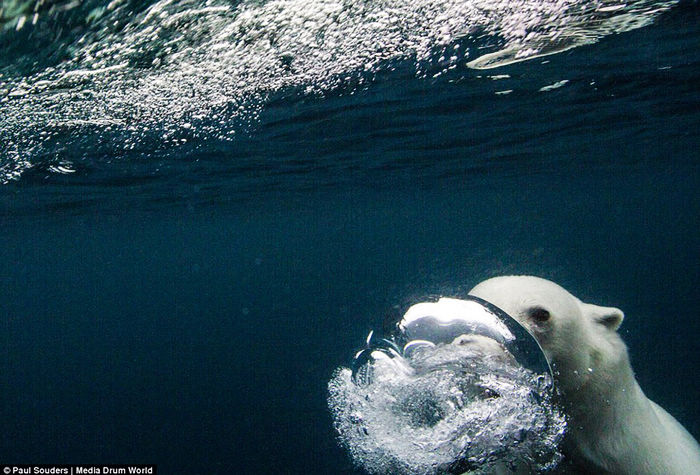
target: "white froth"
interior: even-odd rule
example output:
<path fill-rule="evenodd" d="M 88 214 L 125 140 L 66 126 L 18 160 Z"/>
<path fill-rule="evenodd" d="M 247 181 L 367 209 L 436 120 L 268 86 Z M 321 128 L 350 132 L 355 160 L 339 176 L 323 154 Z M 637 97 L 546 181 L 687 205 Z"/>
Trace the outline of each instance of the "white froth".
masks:
<path fill-rule="evenodd" d="M 561 457 L 557 448 L 565 429 L 564 417 L 550 402 L 548 378 L 513 365 L 506 365 L 502 359 L 478 358 L 471 348 L 455 345 L 443 345 L 416 351 L 411 358 L 414 373 L 392 371 L 385 359 L 375 360 L 370 384 L 360 385 L 353 384 L 350 369 L 338 369 L 329 384 L 329 404 L 341 444 L 348 450 L 354 462 L 368 472 L 378 474 L 433 474 L 453 471 L 484 470 L 503 464 L 525 468 L 531 472 L 544 471 L 557 464 Z"/>

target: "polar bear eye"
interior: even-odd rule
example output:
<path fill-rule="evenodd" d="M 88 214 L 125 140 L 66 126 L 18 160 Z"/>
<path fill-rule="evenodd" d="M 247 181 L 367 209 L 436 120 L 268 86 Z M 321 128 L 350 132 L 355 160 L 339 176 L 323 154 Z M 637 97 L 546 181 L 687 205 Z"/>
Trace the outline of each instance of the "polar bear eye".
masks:
<path fill-rule="evenodd" d="M 530 318 L 538 322 L 544 322 L 549 320 L 551 315 L 547 310 L 541 307 L 533 307 L 528 312 Z"/>

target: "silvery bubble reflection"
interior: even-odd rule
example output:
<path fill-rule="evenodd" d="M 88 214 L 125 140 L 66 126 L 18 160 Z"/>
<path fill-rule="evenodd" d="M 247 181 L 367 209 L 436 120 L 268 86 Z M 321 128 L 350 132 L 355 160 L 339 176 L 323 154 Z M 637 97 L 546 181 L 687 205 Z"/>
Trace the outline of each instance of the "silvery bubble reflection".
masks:
<path fill-rule="evenodd" d="M 537 342 L 513 319 L 484 301 L 470 297 L 466 300 L 445 299 L 417 304 L 410 308 L 398 324 L 396 333 L 387 339 L 370 334 L 365 348 L 356 354 L 351 368 L 339 368 L 329 383 L 329 403 L 340 442 L 348 451 L 356 464 L 371 473 L 385 474 L 392 473 L 461 473 L 475 470 L 488 472 L 502 466 L 517 467 L 531 472 L 546 471 L 557 465 L 561 457 L 558 447 L 565 429 L 565 418 L 552 403 L 552 381 L 549 367 Z"/>
<path fill-rule="evenodd" d="M 25 170 L 39 164 L 59 161 L 72 170 L 71 160 L 105 156 L 135 155 L 147 159 L 160 149 L 167 149 L 207 139 L 232 140 L 257 119 L 271 95 L 291 89 L 305 95 L 340 89 L 350 93 L 372 81 L 374 74 L 394 68 L 397 61 L 413 63 L 418 77 L 435 76 L 466 64 L 479 68 L 489 68 L 552 53 L 595 41 L 602 36 L 646 25 L 676 1 L 639 0 L 626 3 L 604 0 L 385 0 L 369 2 L 342 0 L 280 0 L 231 2 L 222 0 L 163 0 L 147 3 L 124 0 L 75 2 L 71 1 L 4 1 L 0 33 L 7 47 L 21 50 L 24 42 L 53 27 L 58 33 L 55 41 L 42 47 L 60 50 L 47 64 L 34 66 L 28 75 L 15 72 L 14 61 L 0 65 L 0 184 L 19 178 Z M 56 17 L 67 24 L 51 24 Z"/>

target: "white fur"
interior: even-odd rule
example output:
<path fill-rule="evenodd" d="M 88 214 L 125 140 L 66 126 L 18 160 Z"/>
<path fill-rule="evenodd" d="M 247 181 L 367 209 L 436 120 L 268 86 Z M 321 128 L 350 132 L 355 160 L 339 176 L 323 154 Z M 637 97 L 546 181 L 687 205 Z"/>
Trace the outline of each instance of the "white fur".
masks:
<path fill-rule="evenodd" d="M 562 403 L 568 418 L 567 451 L 572 459 L 593 473 L 648 475 L 675 474 L 681 475 L 700 474 L 700 447 L 690 434 L 669 414 L 645 396 L 635 378 L 630 364 L 626 347 L 616 331 L 625 316 L 619 309 L 583 303 L 561 287 L 547 280 L 529 276 L 506 276 L 486 280 L 472 289 L 469 293 L 494 304 L 515 318 L 530 330 L 540 343 L 552 366 L 557 386 L 561 393 Z M 535 318 L 534 307 L 549 311 L 549 319 L 544 321 Z"/>

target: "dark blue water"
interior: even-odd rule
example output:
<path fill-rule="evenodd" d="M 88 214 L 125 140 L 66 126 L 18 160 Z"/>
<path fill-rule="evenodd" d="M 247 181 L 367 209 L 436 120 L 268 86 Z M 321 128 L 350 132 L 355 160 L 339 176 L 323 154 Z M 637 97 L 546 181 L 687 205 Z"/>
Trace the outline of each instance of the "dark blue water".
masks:
<path fill-rule="evenodd" d="M 152 62 L 163 42 L 148 49 L 138 42 L 125 72 L 66 86 L 58 76 L 90 61 L 79 46 L 81 36 L 104 51 L 145 7 L 124 1 L 115 14 L 128 25 L 107 31 L 83 20 L 101 2 L 87 2 L 83 9 L 43 13 L 36 25 L 15 29 L 17 18 L 8 19 L 0 34 L 0 239 L 0 461 L 10 463 L 157 463 L 162 473 L 356 473 L 348 457 L 337 444 L 327 403 L 327 383 L 336 367 L 346 365 L 371 328 L 379 328 L 385 318 L 430 295 L 461 296 L 482 279 L 501 274 L 534 274 L 556 281 L 583 300 L 622 308 L 627 315 L 621 328 L 638 380 L 648 396 L 671 412 L 696 438 L 700 437 L 700 319 L 700 47 L 700 9 L 695 1 L 672 5 L 649 25 L 549 56 L 486 70 L 468 68 L 465 61 L 509 43 L 508 35 L 480 26 L 476 33 L 432 44 L 425 58 L 403 45 L 370 68 L 351 67 L 338 78 L 337 64 L 311 77 L 289 73 L 294 64 L 324 64 L 313 54 L 295 56 L 248 88 L 211 74 L 180 76 L 181 82 L 142 92 L 162 78 Z M 196 46 L 211 25 L 193 22 L 180 37 Z M 193 53 L 186 61 L 204 71 L 212 65 Z M 455 61 L 442 58 L 445 50 L 458 51 Z M 169 74 L 184 67 L 173 60 Z M 12 94 L 23 84 L 28 94 Z"/>

